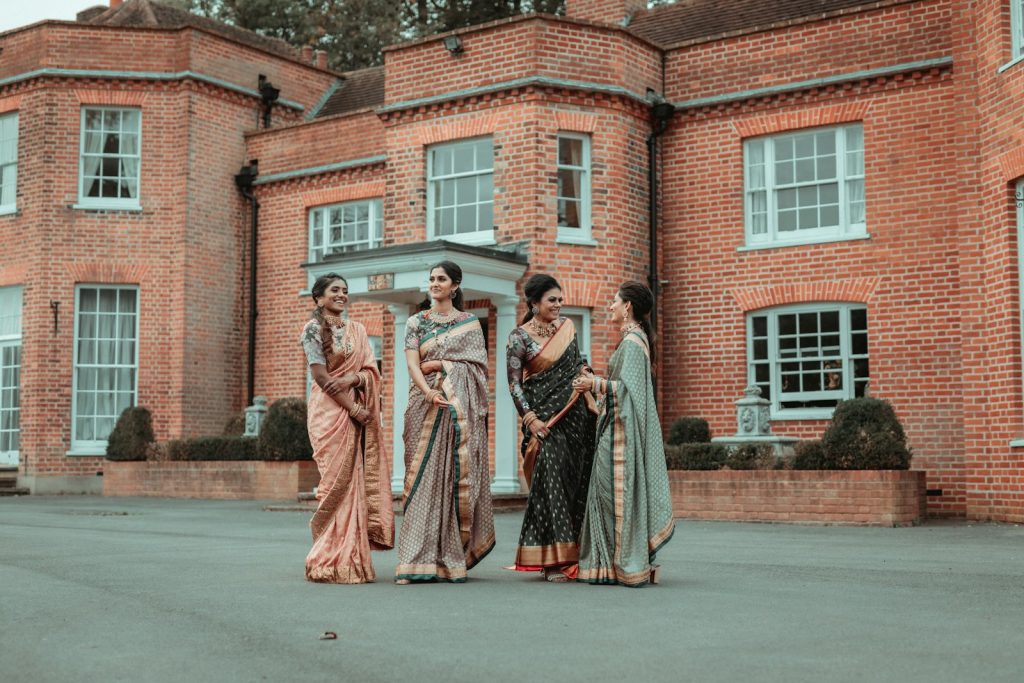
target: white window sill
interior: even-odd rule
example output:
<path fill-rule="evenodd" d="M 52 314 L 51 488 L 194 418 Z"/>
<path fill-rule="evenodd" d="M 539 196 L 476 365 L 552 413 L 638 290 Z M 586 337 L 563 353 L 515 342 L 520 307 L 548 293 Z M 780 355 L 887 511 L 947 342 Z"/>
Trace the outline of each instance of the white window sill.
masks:
<path fill-rule="evenodd" d="M 821 408 L 819 409 L 792 409 L 775 412 L 771 412 L 770 417 L 771 421 L 802 420 L 827 420 L 833 417 L 834 408 Z"/>
<path fill-rule="evenodd" d="M 101 445 L 72 445 L 71 449 L 64 454 L 67 456 L 94 457 L 98 456 L 102 457 L 106 455 L 106 445 L 105 443 Z"/>
<path fill-rule="evenodd" d="M 796 241 L 776 242 L 768 242 L 761 244 L 750 244 L 738 247 L 736 250 L 740 252 L 782 248 L 852 241 L 872 239 L 870 234 L 859 234 L 846 236 L 826 237 Z"/>
<path fill-rule="evenodd" d="M 71 208 L 77 210 L 106 211 L 139 212 L 143 210 L 140 204 L 115 204 L 111 203 L 107 204 L 90 204 L 77 203 L 71 206 Z"/>
<path fill-rule="evenodd" d="M 451 235 L 437 235 L 433 236 L 433 240 L 440 240 L 472 246 L 494 246 L 497 244 L 495 240 L 493 230 L 471 233 L 467 233 Z"/>
<path fill-rule="evenodd" d="M 1005 64 L 1001 66 L 997 69 L 997 73 L 1002 73 L 1011 68 L 1020 62 L 1024 61 L 1024 53 L 1023 53 Z"/>
<path fill-rule="evenodd" d="M 4 215 L 17 214 L 17 209 L 16 205 L 5 205 L 0 207 L 0 216 Z"/>
<path fill-rule="evenodd" d="M 1013 439 L 1009 443 L 1010 448 L 1024 448 L 1024 439 Z"/>
<path fill-rule="evenodd" d="M 556 244 L 564 244 L 588 246 L 599 246 L 598 242 L 592 238 L 579 235 L 572 235 L 559 233 L 556 239 Z"/>

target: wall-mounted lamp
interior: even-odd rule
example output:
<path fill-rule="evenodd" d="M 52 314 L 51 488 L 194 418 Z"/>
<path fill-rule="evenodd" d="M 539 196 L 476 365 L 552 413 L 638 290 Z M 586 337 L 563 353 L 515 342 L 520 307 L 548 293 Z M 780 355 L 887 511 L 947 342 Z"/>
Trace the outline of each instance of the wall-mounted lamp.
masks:
<path fill-rule="evenodd" d="M 453 34 L 444 38 L 443 41 L 444 46 L 453 56 L 463 54 L 463 44 L 460 36 Z"/>

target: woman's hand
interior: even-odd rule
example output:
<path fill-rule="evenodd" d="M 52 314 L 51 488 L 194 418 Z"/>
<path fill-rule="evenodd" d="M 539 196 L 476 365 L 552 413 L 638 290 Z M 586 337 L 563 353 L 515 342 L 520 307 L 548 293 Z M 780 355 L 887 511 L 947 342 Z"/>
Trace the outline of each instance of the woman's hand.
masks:
<path fill-rule="evenodd" d="M 421 363 L 420 366 L 421 372 L 425 375 L 441 371 L 443 368 L 443 363 L 439 360 L 429 360 Z"/>
<path fill-rule="evenodd" d="M 447 400 L 445 399 L 443 394 L 440 390 L 434 389 L 427 394 L 427 400 L 435 407 L 449 406 L 452 404 Z"/>
<path fill-rule="evenodd" d="M 592 390 L 594 383 L 594 376 L 590 375 L 582 375 L 575 378 L 572 383 L 573 390 L 579 393 L 585 393 Z"/>
<path fill-rule="evenodd" d="M 529 424 L 528 428 L 534 437 L 542 441 L 548 437 L 549 430 L 544 421 L 540 419 L 535 419 Z"/>

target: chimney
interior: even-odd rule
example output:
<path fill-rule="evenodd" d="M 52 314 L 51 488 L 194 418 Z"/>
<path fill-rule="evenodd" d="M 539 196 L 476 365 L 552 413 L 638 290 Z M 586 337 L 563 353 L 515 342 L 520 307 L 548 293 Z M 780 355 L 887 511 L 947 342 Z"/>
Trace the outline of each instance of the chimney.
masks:
<path fill-rule="evenodd" d="M 312 46 L 308 45 L 303 45 L 301 49 L 301 58 L 304 63 L 311 64 L 313 61 L 313 50 Z"/>
<path fill-rule="evenodd" d="M 628 24 L 632 16 L 647 7 L 647 0 L 566 0 L 566 17 L 599 23 L 610 24 L 623 26 Z"/>
<path fill-rule="evenodd" d="M 328 64 L 327 61 L 327 52 L 323 50 L 316 50 L 315 55 L 316 67 L 323 69 L 327 69 Z"/>
<path fill-rule="evenodd" d="M 111 9 L 114 9 L 122 5 L 122 0 L 110 0 L 109 4 Z"/>

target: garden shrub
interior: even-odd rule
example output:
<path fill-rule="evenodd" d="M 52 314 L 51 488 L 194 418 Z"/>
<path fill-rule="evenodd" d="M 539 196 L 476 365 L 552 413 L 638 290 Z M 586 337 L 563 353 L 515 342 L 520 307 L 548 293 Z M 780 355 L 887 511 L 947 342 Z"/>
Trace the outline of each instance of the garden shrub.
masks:
<path fill-rule="evenodd" d="M 670 426 L 667 443 L 673 445 L 704 443 L 709 443 L 711 439 L 710 430 L 707 420 L 697 417 L 681 417 L 674 421 Z"/>
<path fill-rule="evenodd" d="M 702 443 L 685 443 L 674 445 L 666 445 L 665 450 L 667 467 L 671 470 L 717 470 L 721 468 L 728 455 L 727 449 L 720 444 Z"/>
<path fill-rule="evenodd" d="M 825 453 L 826 469 L 853 470 L 896 470 L 909 468 L 911 452 L 907 446 L 905 433 L 891 405 L 884 400 L 865 397 L 842 401 L 837 405 L 830 424 L 823 435 L 822 442 Z"/>
<path fill-rule="evenodd" d="M 307 406 L 304 400 L 297 398 L 282 398 L 270 405 L 260 430 L 259 441 L 260 459 L 287 461 L 312 459 L 312 447 L 309 440 L 307 428 Z"/>
<path fill-rule="evenodd" d="M 765 444 L 745 443 L 738 446 L 727 455 L 724 465 L 730 469 L 735 470 L 774 469 L 776 465 L 776 458 L 772 446 Z"/>
<path fill-rule="evenodd" d="M 140 461 L 146 459 L 148 447 L 155 441 L 152 426 L 152 417 L 148 408 L 136 406 L 127 408 L 122 412 L 108 438 L 106 458 L 115 461 Z"/>
<path fill-rule="evenodd" d="M 257 440 L 253 438 L 234 436 L 213 436 L 194 438 L 167 442 L 165 447 L 167 460 L 184 461 L 198 461 L 227 460 L 234 461 L 259 460 Z"/>
<path fill-rule="evenodd" d="M 815 470 L 826 469 L 827 461 L 824 448 L 820 440 L 804 440 L 796 443 L 793 450 L 793 454 L 789 461 L 790 468 L 796 470 Z"/>
<path fill-rule="evenodd" d="M 222 434 L 224 436 L 241 436 L 245 433 L 246 419 L 244 411 L 241 413 L 236 414 L 227 420 L 223 429 Z"/>

